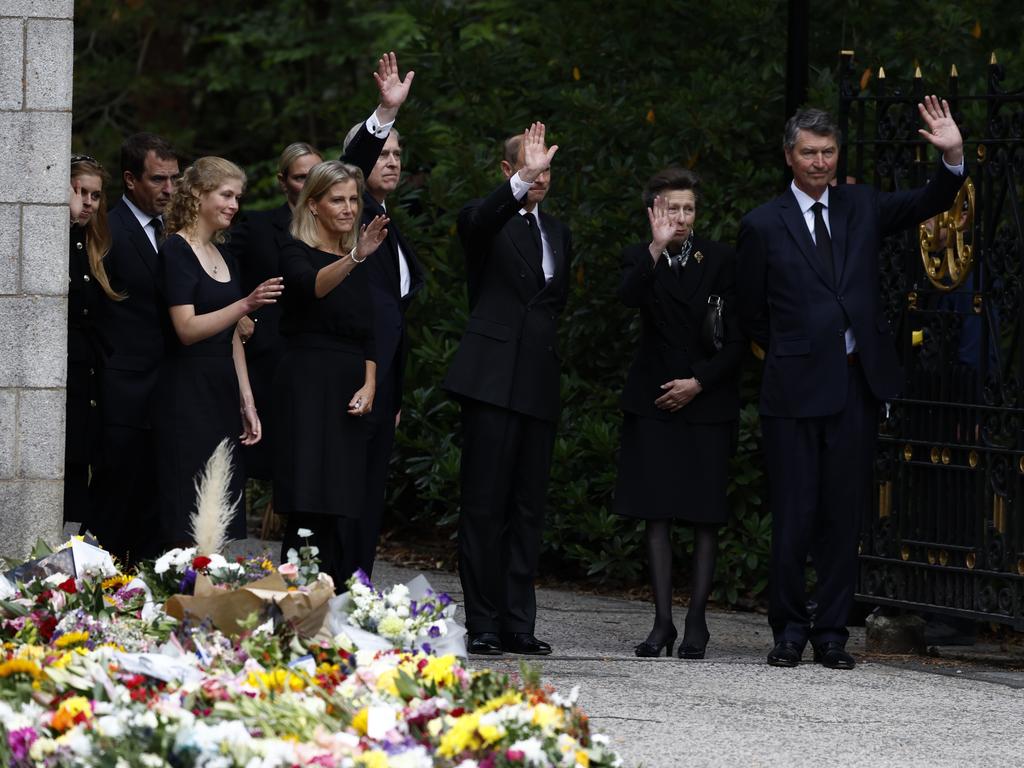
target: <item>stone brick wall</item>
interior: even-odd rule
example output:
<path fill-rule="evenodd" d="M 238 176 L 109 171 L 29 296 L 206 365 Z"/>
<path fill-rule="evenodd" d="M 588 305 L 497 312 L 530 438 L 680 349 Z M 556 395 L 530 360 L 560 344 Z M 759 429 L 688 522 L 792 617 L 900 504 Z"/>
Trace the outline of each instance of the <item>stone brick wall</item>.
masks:
<path fill-rule="evenodd" d="M 67 204 L 71 129 L 73 42 L 73 0 L 0 0 L 0 275 L 0 555 L 23 556 L 39 535 L 54 543 L 61 532 L 65 409 L 68 218 Z"/>

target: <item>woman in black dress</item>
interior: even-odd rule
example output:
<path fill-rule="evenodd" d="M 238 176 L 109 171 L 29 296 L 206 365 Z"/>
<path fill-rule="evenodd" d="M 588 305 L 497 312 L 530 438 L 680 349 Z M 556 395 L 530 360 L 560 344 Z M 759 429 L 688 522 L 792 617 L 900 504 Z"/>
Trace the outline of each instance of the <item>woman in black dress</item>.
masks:
<path fill-rule="evenodd" d="M 366 443 L 364 415 L 370 412 L 376 390 L 372 310 L 367 273 L 358 266 L 375 252 L 387 234 L 387 217 L 378 216 L 360 232 L 364 177 L 358 168 L 333 160 L 313 166 L 294 210 L 290 231 L 295 239 L 282 248 L 281 261 L 288 286 L 280 326 L 289 346 L 275 379 L 276 425 L 274 504 L 278 513 L 289 516 L 281 554 L 302 544 L 299 529 L 312 530 L 312 542 L 320 549 L 321 569 L 331 575 L 339 592 L 356 567 L 355 524 L 364 511 Z"/>
<path fill-rule="evenodd" d="M 102 290 L 114 301 L 124 298 L 112 289 L 104 265 L 104 258 L 110 248 L 111 241 L 103 189 L 109 178 L 102 166 L 93 158 L 85 155 L 71 155 L 71 216 L 68 303 L 68 349 L 64 494 L 64 521 L 82 522 L 84 530 L 93 523 L 88 491 L 90 468 L 98 458 L 100 439 L 99 399 L 96 372 L 100 358 L 99 346 L 93 322 Z"/>
<path fill-rule="evenodd" d="M 643 192 L 652 234 L 651 241 L 630 246 L 623 253 L 619 298 L 628 306 L 640 308 L 642 320 L 640 347 L 630 370 L 622 398 L 623 420 L 615 504 L 617 514 L 646 520 L 646 542 L 655 607 L 655 622 L 649 636 L 635 648 L 636 656 L 670 655 L 678 633 L 672 621 L 672 550 L 670 532 L 672 520 L 683 520 L 695 528 L 690 601 L 679 657 L 703 658 L 709 635 L 704 615 L 712 584 L 719 526 L 729 518 L 726 494 L 729 460 L 733 451 L 738 417 L 738 370 L 743 352 L 742 338 L 735 324 L 733 251 L 728 247 L 693 234 L 699 181 L 689 170 L 669 168 L 653 176 Z M 722 299 L 725 334 L 720 348 L 702 332 L 712 296 Z"/>
<path fill-rule="evenodd" d="M 217 247 L 237 211 L 245 180 L 244 172 L 231 162 L 217 157 L 202 157 L 185 170 L 164 217 L 167 231 L 171 233 L 159 249 L 160 283 L 169 311 L 165 359 L 161 367 L 154 414 L 159 454 L 160 540 L 163 547 L 187 544 L 189 536 L 189 517 L 195 505 L 195 478 L 219 443 L 227 437 L 234 443 L 231 499 L 238 500 L 228 536 L 245 538 L 243 489 L 246 478 L 239 462 L 238 441 L 247 446 L 260 441 L 261 426 L 249 383 L 243 349 L 235 326 L 242 316 L 276 300 L 283 290 L 281 277 L 265 280 L 243 299 L 237 265 Z"/>

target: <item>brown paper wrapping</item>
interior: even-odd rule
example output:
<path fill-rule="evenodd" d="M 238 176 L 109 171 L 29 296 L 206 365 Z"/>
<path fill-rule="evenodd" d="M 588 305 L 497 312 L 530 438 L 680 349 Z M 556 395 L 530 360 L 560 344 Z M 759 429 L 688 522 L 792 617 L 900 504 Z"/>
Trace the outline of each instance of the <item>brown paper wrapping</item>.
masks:
<path fill-rule="evenodd" d="M 199 620 L 210 619 L 215 627 L 229 636 L 237 636 L 241 631 L 238 622 L 245 619 L 252 613 L 259 613 L 268 603 L 276 603 L 286 621 L 294 625 L 300 637 L 312 637 L 322 628 L 326 617 L 330 598 L 334 596 L 334 583 L 329 575 L 321 573 L 313 584 L 307 586 L 304 591 L 290 590 L 284 579 L 276 572 L 238 589 L 226 590 L 215 586 L 205 574 L 197 574 L 193 596 L 177 595 L 166 601 L 165 612 L 178 620 L 183 620 L 186 615 Z"/>

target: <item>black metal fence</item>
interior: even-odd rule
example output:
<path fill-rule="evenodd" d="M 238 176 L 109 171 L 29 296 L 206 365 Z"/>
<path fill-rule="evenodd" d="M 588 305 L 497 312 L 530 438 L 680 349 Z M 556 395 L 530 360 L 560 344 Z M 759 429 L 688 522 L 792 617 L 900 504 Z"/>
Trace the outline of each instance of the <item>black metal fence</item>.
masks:
<path fill-rule="evenodd" d="M 885 306 L 896 332 L 906 373 L 905 391 L 880 422 L 874 506 L 863 527 L 858 599 L 877 604 L 919 609 L 1024 627 L 1024 223 L 1020 204 L 1024 187 L 1024 91 L 1004 88 L 1005 71 L 992 57 L 983 94 L 962 94 L 955 66 L 944 92 L 965 137 L 969 179 L 952 209 L 910 233 L 887 239 L 881 253 L 882 287 Z M 883 190 L 907 189 L 925 183 L 934 171 L 937 154 L 916 133 L 921 124 L 916 105 L 926 93 L 920 71 L 902 88 L 880 70 L 865 91 L 850 52 L 843 52 L 839 118 L 845 137 L 838 178 L 873 184 Z"/>

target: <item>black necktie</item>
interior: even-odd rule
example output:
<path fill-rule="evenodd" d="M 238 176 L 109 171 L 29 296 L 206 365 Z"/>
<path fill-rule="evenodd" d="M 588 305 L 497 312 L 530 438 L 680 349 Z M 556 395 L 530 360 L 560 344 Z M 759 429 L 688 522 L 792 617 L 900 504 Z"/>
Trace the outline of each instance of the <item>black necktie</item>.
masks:
<path fill-rule="evenodd" d="M 815 240 L 817 253 L 826 273 L 831 279 L 834 285 L 836 280 L 831 239 L 823 215 L 824 205 L 820 202 L 813 203 Z"/>
<path fill-rule="evenodd" d="M 543 270 L 543 251 L 542 240 L 539 225 L 534 215 L 528 212 L 523 215 L 526 220 L 531 232 L 532 239 L 536 248 L 536 255 L 533 262 L 533 266 L 538 273 L 541 284 L 546 280 Z"/>
<path fill-rule="evenodd" d="M 164 232 L 162 220 L 158 217 L 153 217 L 150 222 L 155 234 L 155 239 L 158 246 L 162 243 Z"/>

